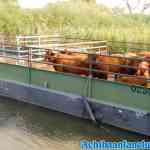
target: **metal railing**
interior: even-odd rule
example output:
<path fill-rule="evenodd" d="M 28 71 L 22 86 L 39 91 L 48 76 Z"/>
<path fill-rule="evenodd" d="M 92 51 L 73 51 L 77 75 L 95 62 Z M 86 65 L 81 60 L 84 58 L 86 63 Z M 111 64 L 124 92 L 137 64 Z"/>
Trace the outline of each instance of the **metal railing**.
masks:
<path fill-rule="evenodd" d="M 65 67 L 73 69 L 79 69 L 84 71 L 88 71 L 89 77 L 95 77 L 94 75 L 95 73 L 110 74 L 121 77 L 121 76 L 137 78 L 138 79 L 142 79 L 148 81 L 150 80 L 150 78 L 146 78 L 141 76 L 134 75 L 130 75 L 126 73 L 117 72 L 113 72 L 108 69 L 109 70 L 104 70 L 96 69 L 95 66 L 97 65 L 101 65 L 114 67 L 132 69 L 138 70 L 138 66 L 134 66 L 125 64 L 113 64 L 105 63 L 101 61 L 94 60 L 94 61 L 89 59 L 83 63 L 86 63 L 88 67 L 81 67 L 74 65 L 68 65 L 49 62 L 44 61 L 44 57 L 45 57 L 47 51 L 53 52 L 55 51 L 59 53 L 63 52 L 67 48 L 69 52 L 74 53 L 79 53 L 80 52 L 75 50 L 78 48 L 83 45 L 83 48 L 87 49 L 86 53 L 81 51 L 80 53 L 84 54 L 88 56 L 88 58 L 99 55 L 104 56 L 116 58 L 120 59 L 129 60 L 129 61 L 133 60 L 141 62 L 142 61 L 146 61 L 150 62 L 150 58 L 134 57 L 128 58 L 117 56 L 111 56 L 109 50 L 111 50 L 111 46 L 110 48 L 106 45 L 107 41 L 91 41 L 87 42 L 86 40 L 85 42 L 81 41 L 83 42 L 70 43 L 58 44 L 58 45 L 51 48 L 45 48 L 37 46 L 38 47 L 28 46 L 23 46 L 19 45 L 19 49 L 17 43 L 16 45 L 6 44 L 0 47 L 0 58 L 4 58 L 5 59 L 4 63 L 8 63 L 18 65 L 22 65 L 32 69 L 36 63 L 37 65 L 46 64 L 47 66 L 47 71 L 49 66 L 54 66 Z M 98 46 L 93 46 L 93 44 L 101 44 Z M 102 52 L 107 52 L 106 54 L 100 53 Z M 38 50 L 40 50 L 40 53 L 37 53 Z M 145 69 L 148 70 L 150 73 L 150 69 Z M 139 47 L 139 50 L 143 50 L 142 48 L 140 49 Z M 43 58 L 41 59 L 35 59 L 37 58 Z M 103 43 L 105 45 L 100 45 Z M 85 47 L 88 45 L 90 47 Z M 41 68 L 39 67 L 39 69 L 43 69 Z"/>
<path fill-rule="evenodd" d="M 35 63 L 41 64 L 41 63 L 57 66 L 62 66 L 70 68 L 85 70 L 89 71 L 89 68 L 80 67 L 69 65 L 60 64 L 56 64 L 51 62 L 47 62 L 47 63 L 43 61 L 36 61 L 32 59 L 33 56 L 42 56 L 44 55 L 36 54 L 32 54 L 32 52 L 32 51 L 37 48 L 29 47 L 21 47 L 21 53 L 26 53 L 25 57 L 17 57 L 17 55 L 16 55 L 18 51 L 17 50 L 13 50 L 9 49 L 11 50 L 6 49 L 5 52 L 6 53 L 8 53 L 5 56 L 1 55 L 1 57 L 8 58 L 10 58 L 18 60 L 23 60 L 28 62 Z M 132 69 L 138 69 L 138 68 L 134 66 L 130 66 L 125 64 L 124 65 L 116 64 L 110 64 L 98 61 L 86 61 L 84 62 L 90 65 L 88 66 L 93 65 L 107 65 L 115 67 L 120 67 Z M 131 60 L 146 61 L 150 61 L 150 59 L 140 58 L 136 57 L 138 58 L 124 58 L 126 60 Z M 120 75 L 122 74 L 118 73 L 106 71 L 94 69 L 92 67 L 92 71 L 95 72 L 111 73 Z M 42 49 L 43 53 L 46 53 L 47 50 L 49 51 L 53 51 L 53 49 L 46 49 Z M 109 57 L 118 58 L 122 59 L 123 57 L 115 56 L 106 56 Z M 92 55 L 94 54 L 92 53 L 81 53 L 83 54 L 87 54 L 89 58 L 91 54 Z M 72 59 L 65 58 L 65 59 L 72 60 Z M 129 76 L 127 74 L 123 74 L 121 75 L 125 75 Z M 77 52 L 72 52 L 75 53 L 79 53 Z M 98 55 L 100 54 L 96 54 L 94 55 Z M 104 56 L 106 55 L 102 55 L 100 56 Z M 2 51 L 4 50 L 0 50 L 1 51 Z M 149 70 L 150 72 L 150 69 L 148 69 Z M 62 52 L 61 50 L 60 52 Z M 12 54 L 13 52 L 13 56 Z M 30 56 L 32 55 L 32 57 Z M 24 51 L 25 50 L 27 51 Z"/>

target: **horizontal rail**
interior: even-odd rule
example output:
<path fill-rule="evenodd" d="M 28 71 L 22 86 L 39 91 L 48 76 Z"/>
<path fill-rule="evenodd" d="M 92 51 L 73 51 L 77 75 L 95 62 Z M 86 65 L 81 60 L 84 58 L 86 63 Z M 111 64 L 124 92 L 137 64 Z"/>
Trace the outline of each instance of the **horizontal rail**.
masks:
<path fill-rule="evenodd" d="M 120 49 L 123 48 L 127 48 L 128 49 L 127 52 L 128 50 L 132 51 L 130 50 L 141 51 L 145 50 L 150 51 L 150 47 L 144 48 L 145 47 L 141 48 L 133 47 L 128 47 L 114 46 L 107 46 L 114 49 L 116 48 Z M 127 51 L 125 50 L 123 51 L 125 52 Z M 117 52 L 117 51 L 116 50 L 116 52 Z"/>
<path fill-rule="evenodd" d="M 140 45 L 149 45 L 150 47 L 150 43 L 138 42 L 131 42 L 117 41 L 112 41 L 110 40 L 107 42 L 112 43 L 116 43 L 125 44 L 125 45 L 129 44 L 132 45 L 130 44 L 137 45 L 139 44 Z"/>
<path fill-rule="evenodd" d="M 109 65 L 107 66 L 118 67 L 122 67 L 132 69 L 138 69 L 138 66 L 135 67 L 135 66 L 128 65 L 124 64 L 125 65 L 121 64 L 123 65 L 119 64 L 112 64 L 106 63 L 99 61 L 84 61 L 84 63 L 91 65 L 107 65 L 105 66 Z M 63 59 L 67 60 L 71 60 L 70 61 L 75 59 L 70 58 L 72 59 L 68 58 L 63 58 Z M 144 70 L 149 70 L 150 72 L 150 69 L 146 69 Z M 58 58 L 61 59 L 61 57 Z M 57 58 L 56 56 L 55 58 Z M 36 54 L 35 53 L 35 55 L 36 55 Z M 54 57 L 53 56 L 53 58 L 54 58 Z"/>
<path fill-rule="evenodd" d="M 104 43 L 108 41 L 92 41 L 90 42 L 84 42 L 72 43 L 60 44 L 60 46 L 64 46 L 73 45 L 80 45 L 91 44 Z"/>
<path fill-rule="evenodd" d="M 135 75 L 131 75 L 119 73 L 111 72 L 112 71 L 107 71 L 95 69 L 90 69 L 90 67 L 88 68 L 75 66 L 73 65 L 55 64 L 57 63 L 47 62 L 48 63 L 44 62 L 38 62 L 30 59 L 26 59 L 18 58 L 20 59 L 16 58 L 7 56 L 0 56 L 1 57 L 11 58 L 18 61 L 19 60 L 23 60 L 28 63 L 27 64 L 25 67 L 32 68 L 32 63 L 44 64 L 56 66 L 67 67 L 67 68 L 78 69 L 83 70 L 89 72 L 89 75 L 94 72 L 99 73 L 104 73 L 109 74 L 107 73 L 121 76 L 134 77 L 138 79 L 143 79 L 147 81 L 148 80 L 149 82 L 150 78 L 147 78 Z M 1 63 L 8 63 L 6 62 L 0 62 Z M 17 65 L 21 65 L 19 64 L 14 64 Z M 11 64 L 13 64 L 12 62 Z"/>
<path fill-rule="evenodd" d="M 64 36 L 59 35 L 55 34 L 57 35 L 36 35 L 28 36 L 24 35 L 26 36 L 20 35 L 16 36 L 16 38 L 22 39 L 26 39 L 39 38 L 64 38 Z"/>
<path fill-rule="evenodd" d="M 46 49 L 38 47 L 39 48 L 34 47 L 30 47 L 22 46 L 19 51 L 16 49 L 11 50 L 13 49 L 9 50 L 10 49 L 0 49 L 0 51 L 5 52 L 19 53 L 17 52 L 22 53 L 26 53 L 31 50 L 31 51 L 35 52 L 39 50 L 41 51 L 39 52 L 44 52 L 48 51 L 52 52 L 50 51 L 54 52 L 52 51 L 56 52 L 54 51 L 58 52 L 57 51 L 56 49 L 51 49 L 53 48 L 49 49 L 51 48 Z M 148 61 L 150 61 L 150 59 L 148 58 L 144 58 L 143 56 L 143 58 L 139 56 L 133 57 L 128 57 L 114 56 L 109 55 L 109 56 L 107 55 L 107 57 L 119 58 L 121 59 L 123 58 L 129 60 L 138 60 L 145 61 L 143 60 Z M 69 51 L 68 52 L 85 54 L 94 54 L 96 53 L 91 53 L 85 52 L 87 53 L 83 52 Z M 64 50 L 59 50 L 59 52 L 64 52 Z M 102 56 L 106 56 L 106 55 L 96 54 Z M 98 48 L 100 47 L 96 47 L 94 48 Z M 35 54 L 33 53 L 33 55 L 37 55 Z M 42 54 L 41 56 L 43 56 Z"/>
<path fill-rule="evenodd" d="M 57 64 L 56 63 L 48 62 L 49 63 L 45 63 L 43 64 L 47 64 L 55 66 L 66 67 L 74 69 L 78 69 L 86 71 L 88 71 L 90 75 L 91 71 L 93 72 L 102 73 L 108 73 L 121 76 L 133 77 L 141 79 L 150 80 L 150 78 L 147 78 L 135 75 L 131 75 L 119 73 L 112 72 L 110 71 L 106 71 L 95 69 L 91 69 L 83 67 L 79 67 L 72 65 Z M 41 62 L 39 62 L 31 61 L 33 62 L 41 64 Z"/>

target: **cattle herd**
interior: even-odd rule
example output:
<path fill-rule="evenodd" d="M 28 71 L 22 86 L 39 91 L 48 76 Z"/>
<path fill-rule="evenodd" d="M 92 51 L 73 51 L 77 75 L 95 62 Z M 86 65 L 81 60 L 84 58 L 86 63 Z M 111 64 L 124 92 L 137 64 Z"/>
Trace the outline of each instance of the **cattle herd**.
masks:
<path fill-rule="evenodd" d="M 124 54 L 120 54 L 120 53 L 109 55 L 91 54 L 75 52 L 72 52 L 67 49 L 64 50 L 66 51 L 60 51 L 46 50 L 44 61 L 53 64 L 53 66 L 56 71 L 76 74 L 84 76 L 88 76 L 91 75 L 92 77 L 104 79 L 109 80 L 113 80 L 123 82 L 130 84 L 134 84 L 149 87 L 149 83 L 150 73 L 149 69 L 150 67 L 150 51 L 130 52 L 128 52 Z"/>

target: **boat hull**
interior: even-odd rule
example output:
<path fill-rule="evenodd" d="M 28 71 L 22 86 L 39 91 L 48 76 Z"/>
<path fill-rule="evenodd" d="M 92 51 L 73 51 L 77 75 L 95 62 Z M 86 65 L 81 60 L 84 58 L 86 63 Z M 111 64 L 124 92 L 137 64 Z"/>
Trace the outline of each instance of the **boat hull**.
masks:
<path fill-rule="evenodd" d="M 28 103 L 32 104 L 57 111 L 72 115 L 78 117 L 92 120 L 90 113 L 85 103 L 86 102 L 88 103 L 97 123 L 104 123 L 132 131 L 142 134 L 150 136 L 150 113 L 148 112 L 126 107 L 120 105 L 116 105 L 109 103 L 109 104 L 102 101 L 101 102 L 97 102 L 96 100 L 85 97 L 79 95 L 66 93 L 67 92 L 62 92 L 54 90 L 47 89 L 42 87 L 31 85 L 26 84 L 8 80 L 0 80 L 0 94 L 1 96 L 9 98 Z"/>

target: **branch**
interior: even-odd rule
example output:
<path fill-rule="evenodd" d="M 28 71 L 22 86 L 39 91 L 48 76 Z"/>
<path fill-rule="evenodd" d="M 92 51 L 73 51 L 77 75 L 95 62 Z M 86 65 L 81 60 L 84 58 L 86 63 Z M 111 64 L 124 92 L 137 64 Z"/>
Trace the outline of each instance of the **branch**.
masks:
<path fill-rule="evenodd" d="M 132 8 L 129 2 L 129 0 L 124 0 L 128 9 L 130 13 L 131 15 L 132 13 Z"/>
<path fill-rule="evenodd" d="M 145 3 L 141 12 L 143 12 L 149 8 L 150 8 L 150 1 L 149 3 Z"/>

